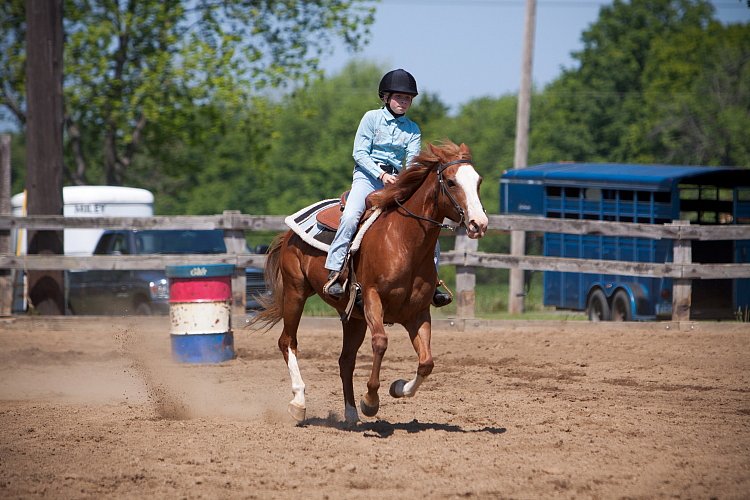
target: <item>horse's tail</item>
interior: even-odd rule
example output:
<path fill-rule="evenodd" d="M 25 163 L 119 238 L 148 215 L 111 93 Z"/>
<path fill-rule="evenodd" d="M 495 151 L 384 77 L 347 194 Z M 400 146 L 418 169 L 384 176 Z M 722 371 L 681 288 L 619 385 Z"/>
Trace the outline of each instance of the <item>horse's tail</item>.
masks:
<path fill-rule="evenodd" d="M 265 281 L 271 295 L 262 295 L 257 297 L 257 300 L 261 306 L 261 310 L 249 320 L 247 327 L 254 327 L 256 324 L 261 326 L 257 329 L 269 330 L 283 318 L 283 283 L 280 266 L 281 258 L 281 251 L 286 233 L 282 233 L 274 238 L 267 252 L 267 257 L 264 272 Z"/>

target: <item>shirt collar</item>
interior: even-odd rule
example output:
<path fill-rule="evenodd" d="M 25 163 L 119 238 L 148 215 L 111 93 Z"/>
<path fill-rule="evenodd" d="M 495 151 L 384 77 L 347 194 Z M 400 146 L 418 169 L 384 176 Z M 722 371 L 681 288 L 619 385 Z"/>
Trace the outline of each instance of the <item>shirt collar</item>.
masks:
<path fill-rule="evenodd" d="M 383 116 L 386 121 L 395 121 L 400 122 L 405 118 L 405 114 L 400 117 L 396 117 L 393 115 L 391 113 L 386 107 L 382 107 L 380 112 L 384 115 Z"/>

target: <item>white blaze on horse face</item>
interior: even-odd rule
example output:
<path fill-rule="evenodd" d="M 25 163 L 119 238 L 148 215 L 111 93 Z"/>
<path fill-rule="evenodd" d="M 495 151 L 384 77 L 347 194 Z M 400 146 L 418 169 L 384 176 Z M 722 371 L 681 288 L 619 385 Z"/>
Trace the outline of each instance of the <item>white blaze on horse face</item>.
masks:
<path fill-rule="evenodd" d="M 474 168 L 471 165 L 465 164 L 458 167 L 456 175 L 456 182 L 463 189 L 467 203 L 466 226 L 471 237 L 482 237 L 487 229 L 488 219 L 478 194 L 480 177 Z"/>

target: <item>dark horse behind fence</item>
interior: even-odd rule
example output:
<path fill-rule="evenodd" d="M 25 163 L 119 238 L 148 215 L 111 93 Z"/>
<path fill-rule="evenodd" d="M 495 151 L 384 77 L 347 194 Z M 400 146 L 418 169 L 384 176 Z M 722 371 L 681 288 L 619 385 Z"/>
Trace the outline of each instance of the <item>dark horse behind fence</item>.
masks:
<path fill-rule="evenodd" d="M 470 238 L 481 238 L 486 232 L 488 220 L 479 196 L 480 177 L 472 165 L 469 147 L 446 141 L 439 145 L 429 144 L 399 176 L 397 182 L 371 195 L 372 206 L 383 211 L 363 237 L 359 250 L 352 258 L 353 270 L 361 289 L 363 307 L 354 309 L 349 319 L 342 321 L 344 338 L 339 364 L 344 396 L 346 421 L 352 423 L 359 421 L 353 387 L 353 375 L 357 352 L 364 340 L 368 326 L 371 333 L 373 356 L 372 371 L 359 407 L 366 416 L 376 416 L 379 406 L 380 368 L 388 342 L 383 323 L 402 324 L 406 329 L 419 359 L 416 375 L 411 381 L 397 380 L 390 387 L 390 395 L 397 398 L 414 396 L 419 386 L 432 371 L 430 303 L 438 280 L 433 255 L 444 218 L 465 226 Z M 278 236 L 269 249 L 265 268 L 266 278 L 272 293 L 264 302 L 265 309 L 253 318 L 250 325 L 259 324 L 269 328 L 283 319 L 283 330 L 278 341 L 290 373 L 293 396 L 288 408 L 292 417 L 298 421 L 305 419 L 305 386 L 297 363 L 298 349 L 297 333 L 306 300 L 316 293 L 342 314 L 347 304 L 347 297 L 338 301 L 324 295 L 321 291 L 328 277 L 324 266 L 326 253 L 311 246 L 291 230 Z"/>

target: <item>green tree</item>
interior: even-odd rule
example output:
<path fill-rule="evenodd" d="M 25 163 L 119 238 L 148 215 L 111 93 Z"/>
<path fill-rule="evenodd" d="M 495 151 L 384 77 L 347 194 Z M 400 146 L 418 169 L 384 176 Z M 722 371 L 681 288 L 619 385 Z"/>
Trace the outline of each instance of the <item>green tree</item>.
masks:
<path fill-rule="evenodd" d="M 157 152 L 150 155 L 139 155 L 131 167 L 131 173 L 134 178 L 143 180 L 149 189 L 159 193 L 155 201 L 155 212 L 165 214 L 216 214 L 226 210 L 235 210 L 255 214 L 267 213 L 268 185 L 270 181 L 267 174 L 265 156 L 269 146 L 271 122 L 269 118 L 273 109 L 265 100 L 257 99 L 251 109 L 241 109 L 222 118 L 225 125 L 212 129 L 212 134 L 204 133 L 201 141 L 193 143 L 182 142 L 173 145 L 164 157 L 157 156 Z"/>
<path fill-rule="evenodd" d="M 673 163 L 746 166 L 750 167 L 750 60 L 750 24 L 737 24 L 726 26 L 713 22 L 705 27 L 695 27 L 655 43 L 644 72 L 644 103 L 645 121 L 630 126 L 628 148 L 637 159 Z"/>
<path fill-rule="evenodd" d="M 239 108 L 249 107 L 257 94 L 305 80 L 316 73 L 320 55 L 329 50 L 332 38 L 340 38 L 354 50 L 364 43 L 375 11 L 362 0 L 269 1 L 220 0 L 67 0 L 65 4 L 65 83 L 67 164 L 66 177 L 73 183 L 103 182 L 122 185 L 139 152 L 153 154 L 175 143 L 194 144 L 213 136 Z M 11 0 L 0 3 L 0 82 L 0 102 L 22 125 L 25 120 L 24 85 L 24 0 Z"/>
<path fill-rule="evenodd" d="M 613 4 L 602 8 L 598 19 L 582 36 L 584 48 L 572 56 L 579 62 L 579 67 L 565 71 L 561 77 L 546 88 L 536 116 L 532 116 L 532 132 L 531 151 L 538 145 L 546 149 L 550 158 L 584 161 L 632 161 L 637 159 L 632 136 L 633 128 L 643 126 L 646 119 L 644 96 L 649 85 L 647 68 L 657 48 L 666 41 L 676 41 L 684 33 L 702 32 L 713 20 L 713 7 L 705 0 L 634 0 L 627 2 L 616 0 Z"/>
<path fill-rule="evenodd" d="M 465 143 L 470 147 L 476 169 L 483 177 L 481 188 L 482 201 L 489 212 L 498 213 L 498 184 L 500 176 L 505 169 L 512 168 L 514 151 L 516 110 L 516 96 L 507 95 L 496 99 L 486 97 L 473 100 L 461 107 L 455 117 L 446 117 L 428 124 L 423 130 L 424 140 L 434 141 L 446 138 L 456 143 Z"/>
<path fill-rule="evenodd" d="M 337 197 L 351 186 L 353 166 L 352 152 L 354 136 L 363 114 L 380 106 L 377 93 L 378 82 L 386 70 L 375 65 L 354 61 L 332 78 L 318 80 L 282 99 L 274 118 L 272 145 L 267 159 L 269 176 L 272 180 L 268 200 L 269 213 L 288 214 L 318 200 Z M 409 114 L 421 126 L 446 117 L 447 107 L 435 95 L 425 92 L 418 96 Z"/>

